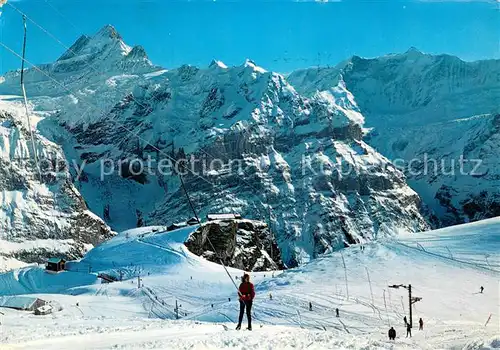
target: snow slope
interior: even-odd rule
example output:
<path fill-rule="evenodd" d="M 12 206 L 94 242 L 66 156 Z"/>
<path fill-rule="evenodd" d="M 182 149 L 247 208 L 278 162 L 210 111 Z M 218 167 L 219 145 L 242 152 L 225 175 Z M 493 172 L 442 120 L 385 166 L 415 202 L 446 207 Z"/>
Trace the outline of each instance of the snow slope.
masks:
<path fill-rule="evenodd" d="M 117 347 L 126 349 L 143 348 L 214 349 L 218 348 L 277 349 L 303 348 L 324 349 L 490 349 L 499 347 L 499 315 L 500 218 L 418 234 L 402 234 L 400 240 L 388 239 L 364 245 L 365 249 L 351 248 L 323 256 L 301 267 L 285 271 L 254 273 L 252 278 L 256 286 L 257 297 L 254 303 L 254 332 L 233 331 L 237 307 L 234 287 L 221 266 L 206 261 L 189 253 L 182 243 L 193 228 L 164 233 L 160 227 L 134 230 L 122 233 L 88 253 L 84 259 L 70 265 L 71 271 L 92 266 L 92 270 L 110 273 L 122 269 L 126 280 L 110 284 L 89 284 L 84 278 L 78 287 L 72 282 L 83 275 L 92 276 L 81 272 L 64 272 L 59 278 L 68 280 L 67 289 L 54 294 L 45 294 L 53 275 L 41 273 L 37 285 L 31 284 L 24 291 L 61 304 L 63 310 L 52 315 L 40 317 L 8 310 L 3 318 L 2 342 L 13 348 L 32 349 L 47 347 L 63 349 L 68 347 L 102 349 Z M 404 338 L 402 319 L 408 313 L 407 292 L 403 289 L 390 289 L 387 285 L 412 283 L 414 295 L 423 299 L 413 306 L 414 323 L 421 316 L 425 323 L 424 331 L 413 330 L 413 338 Z M 24 274 L 14 271 L 0 276 L 1 285 L 9 285 L 0 292 L 7 295 L 16 282 L 21 289 L 28 284 Z M 394 326 L 399 334 L 394 345 L 386 340 L 386 333 L 389 326 Z M 180 321 L 174 321 L 176 301 L 179 306 Z M 143 287 L 137 288 L 137 273 L 141 275 Z M 239 276 L 241 271 L 229 269 L 230 275 Z M 335 317 L 335 307 L 340 309 L 340 318 Z M 478 291 L 481 285 L 485 287 L 483 295 Z M 313 306 L 313 311 L 308 310 L 309 301 Z M 486 327 L 485 323 L 491 313 L 491 319 Z M 347 268 L 344 276 L 343 259 Z"/>

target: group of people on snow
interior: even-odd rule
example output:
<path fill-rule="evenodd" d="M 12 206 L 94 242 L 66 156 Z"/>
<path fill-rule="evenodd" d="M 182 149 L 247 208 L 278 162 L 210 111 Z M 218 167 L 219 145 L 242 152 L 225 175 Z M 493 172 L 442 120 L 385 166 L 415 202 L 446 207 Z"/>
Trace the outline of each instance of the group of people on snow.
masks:
<path fill-rule="evenodd" d="M 250 281 L 250 275 L 246 272 L 241 279 L 241 283 L 239 286 L 238 291 L 240 307 L 239 317 L 237 326 L 235 330 L 240 330 L 245 312 L 246 311 L 247 318 L 248 324 L 247 330 L 252 330 L 252 318 L 251 313 L 253 301 L 255 297 L 255 292 L 254 285 Z M 335 310 L 336 317 L 340 317 L 338 307 Z M 309 302 L 309 310 L 312 311 L 313 307 L 311 302 Z M 272 295 L 270 292 L 269 299 L 272 300 Z M 212 306 L 213 309 L 213 303 Z"/>
<path fill-rule="evenodd" d="M 238 291 L 240 307 L 238 322 L 236 330 L 240 330 L 245 312 L 246 310 L 246 314 L 248 323 L 247 330 L 252 330 L 252 318 L 251 313 L 253 301 L 255 297 L 255 290 L 254 286 L 250 281 L 250 275 L 247 273 L 245 273 L 242 278 L 241 284 L 239 286 Z M 406 315 L 403 319 L 406 329 L 406 337 L 411 337 L 411 324 L 407 320 Z M 388 332 L 389 340 L 395 340 L 396 336 L 396 330 L 392 326 Z M 423 330 L 424 323 L 422 317 L 419 320 L 419 330 Z M 339 311 L 336 307 L 336 317 L 339 317 Z M 309 306 L 309 310 L 312 311 L 312 304 L 310 301 Z M 270 298 L 272 301 L 272 296 L 270 293 Z"/>
<path fill-rule="evenodd" d="M 412 328 L 410 323 L 408 323 L 406 316 L 403 319 L 405 325 L 406 331 L 406 337 L 410 337 L 412 336 L 411 331 Z M 389 340 L 395 340 L 396 336 L 396 332 L 394 328 L 395 327 L 391 327 L 388 332 Z M 419 321 L 419 330 L 423 330 L 423 327 L 424 323 L 422 318 L 420 318 Z"/>

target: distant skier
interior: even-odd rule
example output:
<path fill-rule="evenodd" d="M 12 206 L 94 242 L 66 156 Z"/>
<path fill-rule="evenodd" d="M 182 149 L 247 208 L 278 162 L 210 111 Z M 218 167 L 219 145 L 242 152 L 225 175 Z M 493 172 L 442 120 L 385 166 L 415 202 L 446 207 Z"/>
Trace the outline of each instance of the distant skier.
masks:
<path fill-rule="evenodd" d="M 410 323 L 409 325 L 408 323 L 406 328 L 407 332 L 406 337 L 410 336 L 411 337 L 412 337 L 411 332 L 411 328 Z"/>
<path fill-rule="evenodd" d="M 391 327 L 388 333 L 388 335 L 390 340 L 395 340 L 396 336 L 396 332 L 394 328 L 392 327 Z"/>
<path fill-rule="evenodd" d="M 312 304 L 313 303 L 309 302 L 309 311 L 312 311 Z"/>
<path fill-rule="evenodd" d="M 337 308 L 335 309 L 336 315 L 336 317 L 339 317 L 339 309 Z"/>
<path fill-rule="evenodd" d="M 423 330 L 423 320 L 421 317 L 419 320 L 419 330 Z"/>
<path fill-rule="evenodd" d="M 405 327 L 409 326 L 408 325 L 407 318 L 405 315 L 403 320 L 404 320 Z"/>
<path fill-rule="evenodd" d="M 272 300 L 273 298 L 271 292 L 269 295 L 269 299 Z"/>
<path fill-rule="evenodd" d="M 482 285 L 480 288 L 480 293 L 483 293 L 484 288 Z"/>
<path fill-rule="evenodd" d="M 242 282 L 239 287 L 239 298 L 240 306 L 239 321 L 236 330 L 240 330 L 244 312 L 246 311 L 248 322 L 248 330 L 252 330 L 251 321 L 251 310 L 253 301 L 255 294 L 254 285 L 250 281 L 250 275 L 245 273 L 242 278 Z"/>

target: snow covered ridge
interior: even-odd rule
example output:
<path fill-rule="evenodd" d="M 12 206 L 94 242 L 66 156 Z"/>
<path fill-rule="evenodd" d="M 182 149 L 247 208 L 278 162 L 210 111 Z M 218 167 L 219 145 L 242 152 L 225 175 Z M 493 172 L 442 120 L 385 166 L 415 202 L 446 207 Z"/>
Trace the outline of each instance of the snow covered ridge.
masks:
<path fill-rule="evenodd" d="M 33 69 L 28 70 L 26 88 L 35 109 L 45 117 L 38 125 L 39 132 L 62 147 L 67 159 L 85 165 L 85 173 L 75 184 L 92 210 L 103 217 L 112 228 L 120 230 L 136 226 L 139 217 L 148 225 L 182 221 L 192 215 L 175 173 L 167 176 L 146 168 L 139 176 L 120 176 L 117 171 L 101 180 L 101 160 L 145 159 L 149 156 L 156 160 L 191 158 L 200 159 L 241 160 L 244 171 L 230 171 L 222 166 L 203 176 L 188 173 L 185 177 L 186 186 L 201 216 L 216 212 L 236 212 L 247 218 L 269 221 L 285 263 L 290 266 L 306 262 L 322 253 L 404 230 L 415 232 L 429 228 L 421 213 L 419 196 L 407 186 L 404 176 L 386 158 L 364 142 L 363 118 L 352 95 L 340 79 L 330 93 L 305 97 L 282 75 L 264 70 L 249 60 L 240 66 L 228 67 L 216 61 L 205 69 L 186 65 L 169 71 L 151 65 L 142 54 L 134 57 L 134 64 L 128 65 L 129 50 L 119 34 L 108 26 L 92 37 L 79 39 L 72 49 L 53 64 L 43 65 L 42 70 L 64 84 L 65 88 Z M 1 92 L 16 93 L 19 72 L 10 72 L 0 87 Z M 322 168 L 323 172 L 304 171 L 304 162 L 313 169 Z M 338 164 L 348 165 L 352 171 L 344 174 Z"/>
<path fill-rule="evenodd" d="M 365 125 L 370 131 L 365 141 L 391 160 L 401 159 L 405 164 L 416 162 L 420 168 L 434 169 L 437 164 L 441 171 L 425 173 L 421 170 L 414 173 L 408 167 L 404 171 L 410 185 L 420 196 L 425 204 L 433 211 L 436 221 L 443 226 L 500 215 L 500 169 L 497 162 L 500 136 L 498 120 L 500 113 L 500 59 L 471 62 L 466 62 L 449 55 L 427 55 L 413 48 L 405 53 L 367 59 L 355 56 L 333 68 L 306 69 L 294 72 L 287 78 L 298 91 L 308 96 L 333 93 L 340 80 L 355 98 L 357 108 L 365 116 Z M 474 174 L 459 171 L 462 158 L 467 161 L 466 168 L 470 171 L 475 164 L 479 165 Z"/>
<path fill-rule="evenodd" d="M 44 262 L 47 257 L 55 255 L 70 258 L 80 257 L 92 246 L 112 236 L 110 229 L 103 221 L 87 210 L 85 202 L 72 183 L 69 169 L 62 170 L 58 173 L 44 172 L 40 181 L 33 159 L 33 150 L 26 126 L 24 113 L 20 102 L 0 100 L 0 248 L 0 271 L 21 265 L 23 263 Z M 63 158 L 60 147 L 37 134 L 36 139 L 37 154 L 47 159 Z"/>

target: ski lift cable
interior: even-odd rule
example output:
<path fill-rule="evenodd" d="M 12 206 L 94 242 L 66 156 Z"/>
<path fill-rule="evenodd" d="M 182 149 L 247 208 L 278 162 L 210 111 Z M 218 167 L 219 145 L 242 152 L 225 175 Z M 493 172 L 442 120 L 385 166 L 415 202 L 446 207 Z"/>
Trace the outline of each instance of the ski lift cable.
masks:
<path fill-rule="evenodd" d="M 210 238 L 208 234 L 206 237 L 209 244 L 211 248 L 219 259 L 220 264 L 222 265 L 225 271 L 235 288 L 236 288 L 238 295 L 240 295 L 239 289 L 224 263 L 220 255 L 219 255 Z M 181 184 L 189 205 L 199 225 L 201 225 L 201 222 L 187 190 L 185 186 L 185 185 L 182 174 L 178 173 Z"/>
<path fill-rule="evenodd" d="M 41 25 L 31 18 L 25 13 L 9 2 L 8 5 L 12 7 L 16 11 L 38 27 L 41 30 L 58 43 L 67 50 L 72 53 L 76 55 L 75 51 L 70 47 L 66 45 L 53 34 L 46 29 Z M 236 174 L 240 179 L 256 193 L 260 193 L 260 191 L 238 174 Z M 135 98 L 132 93 L 131 97 L 133 101 L 144 108 L 148 107 L 146 106 Z M 216 158 L 210 154 L 202 148 L 200 148 L 200 151 L 211 158 Z M 91 69 L 96 73 L 98 73 L 97 68 L 96 70 L 94 66 L 95 63 L 88 66 Z M 58 13 L 68 21 L 67 17 L 60 13 Z M 260 205 L 265 206 L 263 202 L 259 199 Z M 152 96 L 153 96 L 159 92 L 155 92 Z"/>
<path fill-rule="evenodd" d="M 23 16 L 23 21 L 24 33 L 22 55 L 21 62 L 21 82 L 20 82 L 23 95 L 23 102 L 25 109 L 26 116 L 33 150 L 33 154 L 35 163 L 39 177 L 40 182 L 42 182 L 41 170 L 39 166 L 38 158 L 34 136 L 28 105 L 28 101 L 24 83 L 24 71 L 25 59 L 27 36 L 27 29 L 26 18 L 27 17 Z"/>
<path fill-rule="evenodd" d="M 206 237 L 209 244 L 212 249 L 216 254 L 216 256 L 218 256 L 220 263 L 223 267 L 226 273 L 230 279 L 237 291 L 238 295 L 241 295 L 239 291 L 239 289 L 235 282 L 224 263 L 221 257 L 217 252 L 208 234 L 207 233 Z M 184 190 L 186 197 L 193 213 L 199 225 L 201 225 L 201 222 L 197 213 L 190 198 L 189 194 L 186 188 L 181 174 L 179 174 L 179 176 L 183 190 Z"/>
<path fill-rule="evenodd" d="M 41 30 L 46 34 L 49 36 L 64 47 L 67 48 L 65 44 L 62 42 L 55 36 L 31 18 L 25 13 L 15 6 L 10 2 L 7 3 L 8 7 L 9 6 L 21 15 L 27 19 Z"/>
<path fill-rule="evenodd" d="M 49 0 L 44 0 L 47 5 L 51 7 L 54 11 L 67 21 L 79 34 L 80 30 L 80 29 L 62 13 L 53 5 L 52 4 Z"/>
<path fill-rule="evenodd" d="M 0 41 L 0 45 L 16 56 L 20 58 L 24 61 L 32 66 L 36 70 L 47 77 L 70 93 L 74 95 L 74 92 L 73 92 L 63 84 L 58 81 L 45 72 L 17 53 L 9 47 Z M 146 140 L 119 122 L 115 122 L 115 124 L 124 129 L 130 134 L 140 139 L 145 142 L 160 153 L 172 160 L 175 161 L 175 159 Z M 220 187 L 212 182 L 197 174 L 181 163 L 178 164 L 189 172 L 189 171 L 195 176 L 210 184 L 215 188 Z M 219 259 L 229 277 L 236 288 L 238 290 L 237 286 L 232 277 L 229 273 L 225 265 L 219 256 Z M 190 206 L 198 222 L 201 223 L 192 203 L 188 195 L 188 197 Z M 210 240 L 207 236 L 207 240 L 212 248 L 218 257 L 217 251 Z M 184 191 L 187 193 L 184 183 L 181 176 L 181 182 L 182 182 Z"/>

